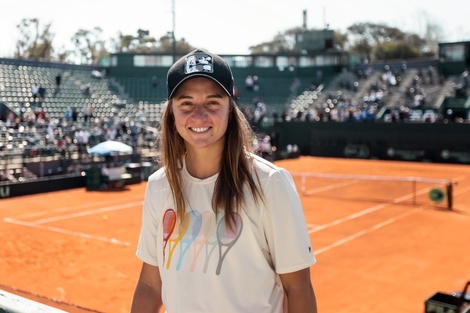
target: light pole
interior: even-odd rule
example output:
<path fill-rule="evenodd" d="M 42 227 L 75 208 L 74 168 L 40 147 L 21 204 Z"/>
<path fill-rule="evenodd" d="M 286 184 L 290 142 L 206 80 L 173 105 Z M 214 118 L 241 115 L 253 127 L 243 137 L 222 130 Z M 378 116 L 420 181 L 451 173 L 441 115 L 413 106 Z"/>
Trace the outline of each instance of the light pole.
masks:
<path fill-rule="evenodd" d="M 175 27 L 175 0 L 172 0 L 172 50 L 173 64 L 176 60 L 176 46 Z"/>

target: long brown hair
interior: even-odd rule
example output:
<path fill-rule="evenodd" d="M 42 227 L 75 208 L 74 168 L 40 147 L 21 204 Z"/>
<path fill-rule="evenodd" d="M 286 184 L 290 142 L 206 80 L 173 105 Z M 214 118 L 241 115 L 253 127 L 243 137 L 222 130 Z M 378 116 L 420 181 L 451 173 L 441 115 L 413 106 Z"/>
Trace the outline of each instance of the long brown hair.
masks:
<path fill-rule="evenodd" d="M 225 213 L 226 224 L 229 224 L 233 212 L 239 212 L 245 202 L 244 187 L 248 187 L 256 203 L 265 199 L 258 182 L 258 178 L 252 168 L 253 160 L 249 154 L 254 152 L 252 141 L 255 135 L 244 115 L 237 106 L 234 100 L 230 98 L 230 113 L 228 125 L 225 135 L 225 141 L 220 170 L 214 189 L 212 201 L 212 208 L 216 214 L 220 210 Z M 175 121 L 170 98 L 164 105 L 162 120 L 160 129 L 161 164 L 164 168 L 176 206 L 177 214 L 180 219 L 184 216 L 187 199 L 184 190 L 181 171 L 184 157 L 186 150 L 184 140 L 176 130 Z"/>

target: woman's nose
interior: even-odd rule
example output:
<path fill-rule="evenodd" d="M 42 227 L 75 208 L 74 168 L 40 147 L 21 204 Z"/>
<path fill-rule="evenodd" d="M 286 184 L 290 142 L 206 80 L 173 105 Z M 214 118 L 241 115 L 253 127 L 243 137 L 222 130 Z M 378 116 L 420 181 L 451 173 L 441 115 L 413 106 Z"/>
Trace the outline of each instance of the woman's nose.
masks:
<path fill-rule="evenodd" d="M 206 109 L 204 106 L 196 106 L 193 112 L 193 118 L 205 118 L 207 114 Z"/>

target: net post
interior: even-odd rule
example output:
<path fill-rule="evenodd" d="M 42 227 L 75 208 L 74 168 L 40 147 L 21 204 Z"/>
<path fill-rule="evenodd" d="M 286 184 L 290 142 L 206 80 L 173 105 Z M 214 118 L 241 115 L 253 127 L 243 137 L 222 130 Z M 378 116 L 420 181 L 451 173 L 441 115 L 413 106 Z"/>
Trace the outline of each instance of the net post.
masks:
<path fill-rule="evenodd" d="M 453 184 L 452 182 L 448 182 L 446 187 L 447 191 L 447 201 L 448 207 L 446 207 L 450 210 L 452 210 L 453 206 Z"/>

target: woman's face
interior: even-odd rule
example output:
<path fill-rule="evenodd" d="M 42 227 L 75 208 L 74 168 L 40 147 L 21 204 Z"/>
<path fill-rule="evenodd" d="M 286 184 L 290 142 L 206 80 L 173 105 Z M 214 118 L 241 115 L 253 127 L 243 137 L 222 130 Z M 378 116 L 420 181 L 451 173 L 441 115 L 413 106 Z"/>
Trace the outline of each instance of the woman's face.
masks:
<path fill-rule="evenodd" d="M 223 149 L 225 133 L 227 129 L 230 110 L 230 102 L 229 97 L 225 91 L 216 83 L 210 79 L 202 77 L 196 77 L 188 80 L 180 86 L 172 98 L 172 108 L 175 120 L 175 124 L 177 131 L 185 141 L 188 151 L 202 149 L 215 149 L 220 152 Z"/>

